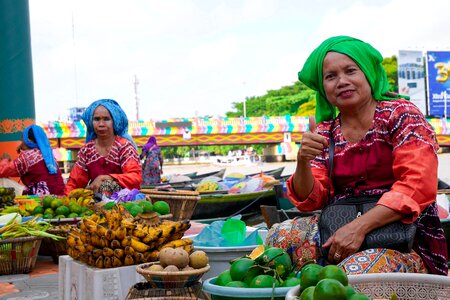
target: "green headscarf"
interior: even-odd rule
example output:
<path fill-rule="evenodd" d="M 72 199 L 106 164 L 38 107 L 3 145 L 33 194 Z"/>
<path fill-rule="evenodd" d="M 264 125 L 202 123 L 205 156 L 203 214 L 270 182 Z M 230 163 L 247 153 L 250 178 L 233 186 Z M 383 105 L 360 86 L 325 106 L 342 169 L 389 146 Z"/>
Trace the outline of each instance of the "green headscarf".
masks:
<path fill-rule="evenodd" d="M 298 76 L 299 80 L 312 89 L 316 90 L 316 118 L 317 122 L 333 119 L 336 115 L 336 107 L 330 104 L 326 97 L 323 85 L 323 79 L 322 74 L 324 58 L 329 51 L 337 52 L 348 56 L 355 61 L 365 75 L 371 87 L 373 98 L 378 101 L 391 100 L 399 95 L 392 93 L 388 93 L 388 81 L 386 73 L 382 65 L 383 57 L 379 52 L 369 44 L 357 39 L 347 36 L 336 36 L 326 40 L 310 54 Z"/>

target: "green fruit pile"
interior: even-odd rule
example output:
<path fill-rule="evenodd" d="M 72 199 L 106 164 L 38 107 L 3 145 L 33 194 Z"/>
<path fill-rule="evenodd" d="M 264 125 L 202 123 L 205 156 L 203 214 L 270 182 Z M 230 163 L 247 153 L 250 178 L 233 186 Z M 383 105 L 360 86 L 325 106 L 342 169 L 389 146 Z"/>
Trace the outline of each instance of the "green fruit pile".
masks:
<path fill-rule="evenodd" d="M 308 264 L 301 269 L 300 276 L 300 300 L 323 300 L 327 299 L 344 300 L 371 300 L 366 296 L 356 292 L 348 283 L 348 279 L 347 275 L 343 269 L 335 265 L 328 265 L 324 267 L 316 264 Z"/>
<path fill-rule="evenodd" d="M 94 212 L 88 207 L 80 205 L 76 200 L 63 201 L 63 199 L 53 196 L 48 195 L 43 198 L 41 203 L 42 204 L 34 207 L 30 214 L 36 216 L 40 216 L 46 219 L 76 218 L 90 215 Z"/>
<path fill-rule="evenodd" d="M 121 203 L 130 214 L 134 217 L 142 213 L 155 212 L 160 215 L 165 215 L 170 213 L 170 207 L 168 203 L 164 201 L 157 201 L 154 203 L 148 200 L 143 200 L 141 201 L 133 201 L 125 202 Z M 110 201 L 103 206 L 103 209 L 110 210 L 117 204 L 113 201 Z"/>
<path fill-rule="evenodd" d="M 285 250 L 274 247 L 267 247 L 261 246 L 257 248 L 259 255 L 254 255 L 253 251 L 251 255 L 239 258 L 231 261 L 230 269 L 226 270 L 219 274 L 214 283 L 216 285 L 228 287 L 251 288 L 291 287 L 299 284 L 300 280 L 297 275 L 293 270 L 293 266 L 289 255 Z"/>

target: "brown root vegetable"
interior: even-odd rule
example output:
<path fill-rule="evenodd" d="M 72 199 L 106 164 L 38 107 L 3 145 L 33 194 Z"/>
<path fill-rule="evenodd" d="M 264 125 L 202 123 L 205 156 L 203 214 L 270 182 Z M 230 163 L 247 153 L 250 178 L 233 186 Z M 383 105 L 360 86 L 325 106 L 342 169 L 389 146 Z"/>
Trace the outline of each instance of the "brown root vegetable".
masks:
<path fill-rule="evenodd" d="M 204 251 L 198 250 L 197 250 L 190 254 L 189 259 L 189 264 L 192 268 L 197 269 L 205 267 L 208 264 L 209 260 L 207 255 Z"/>

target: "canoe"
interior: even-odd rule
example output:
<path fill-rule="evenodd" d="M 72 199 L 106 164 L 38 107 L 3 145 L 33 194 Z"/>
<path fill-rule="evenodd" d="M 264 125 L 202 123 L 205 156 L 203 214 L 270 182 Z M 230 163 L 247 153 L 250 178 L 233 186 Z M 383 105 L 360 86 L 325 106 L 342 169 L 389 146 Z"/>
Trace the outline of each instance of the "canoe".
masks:
<path fill-rule="evenodd" d="M 262 191 L 240 194 L 227 194 L 221 193 L 201 194 L 201 198 L 198 202 L 191 219 L 193 220 L 229 217 L 239 214 L 260 213 L 260 205 L 264 205 L 276 203 L 275 192 L 273 188 L 269 190 Z"/>
<path fill-rule="evenodd" d="M 216 177 L 223 178 L 224 174 L 225 174 L 226 168 L 224 168 L 217 171 L 210 172 L 201 174 L 196 174 L 195 176 L 191 177 L 192 181 L 192 182 L 197 183 L 201 181 L 202 179 L 213 176 Z"/>
<path fill-rule="evenodd" d="M 280 167 L 275 169 L 264 171 L 263 172 L 264 175 L 271 176 L 275 178 L 276 179 L 280 179 L 283 172 L 285 168 L 284 166 Z M 252 177 L 260 174 L 260 172 L 255 173 L 249 174 L 246 176 Z"/>

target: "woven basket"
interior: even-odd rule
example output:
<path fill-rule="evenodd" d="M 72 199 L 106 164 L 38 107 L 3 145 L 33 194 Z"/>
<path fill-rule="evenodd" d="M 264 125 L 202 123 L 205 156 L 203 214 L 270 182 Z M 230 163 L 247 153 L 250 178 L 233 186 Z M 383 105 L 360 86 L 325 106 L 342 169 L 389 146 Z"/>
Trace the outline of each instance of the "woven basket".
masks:
<path fill-rule="evenodd" d="M 378 273 L 374 274 L 348 275 L 349 283 L 357 292 L 362 293 L 372 299 L 390 299 L 393 293 L 397 294 L 398 299 L 405 300 L 432 299 L 439 300 L 450 299 L 450 277 L 446 276 L 425 274 L 409 273 Z M 291 300 L 298 299 L 300 286 L 297 286 L 288 291 L 285 300 Z"/>
<path fill-rule="evenodd" d="M 35 265 L 42 239 L 42 237 L 32 236 L 27 237 L 16 238 L 4 240 L 0 240 L 0 275 L 6 275 L 26 273 L 31 272 Z"/>
<path fill-rule="evenodd" d="M 141 192 L 145 193 L 147 198 L 149 198 L 152 203 L 154 203 L 157 201 L 166 201 L 170 207 L 170 211 L 173 216 L 173 220 L 177 221 L 180 220 L 190 220 L 194 212 L 196 206 L 201 197 L 197 195 L 188 195 L 178 194 L 171 192 L 163 192 L 159 191 L 158 193 L 150 192 L 147 190 L 141 190 Z"/>
<path fill-rule="evenodd" d="M 153 288 L 149 282 L 139 282 L 131 287 L 125 300 L 134 299 L 143 299 L 164 300 L 162 299 L 182 300 L 207 299 L 207 296 L 203 293 L 202 288 L 202 283 L 198 282 L 189 287 L 177 288 L 171 289 L 167 289 Z"/>
<path fill-rule="evenodd" d="M 57 264 L 59 263 L 59 256 L 63 255 L 67 255 L 67 244 L 66 239 L 55 240 L 51 238 L 45 237 L 42 241 L 39 251 L 39 255 L 46 256 L 51 256 L 54 263 Z M 59 229 L 53 229 L 51 228 L 47 230 L 48 233 L 64 237 L 67 237 L 68 233 L 69 233 L 70 229 L 65 230 Z M 71 227 L 75 227 L 77 225 L 71 225 Z"/>
<path fill-rule="evenodd" d="M 152 262 L 150 263 L 146 263 L 136 266 L 136 271 L 141 275 L 147 280 L 149 285 L 153 288 L 166 289 L 176 289 L 181 288 L 190 287 L 198 283 L 204 274 L 209 271 L 210 267 L 209 264 L 203 268 L 186 271 L 167 272 L 163 271 L 152 271 L 147 269 L 154 264 L 159 264 L 159 262 Z"/>

